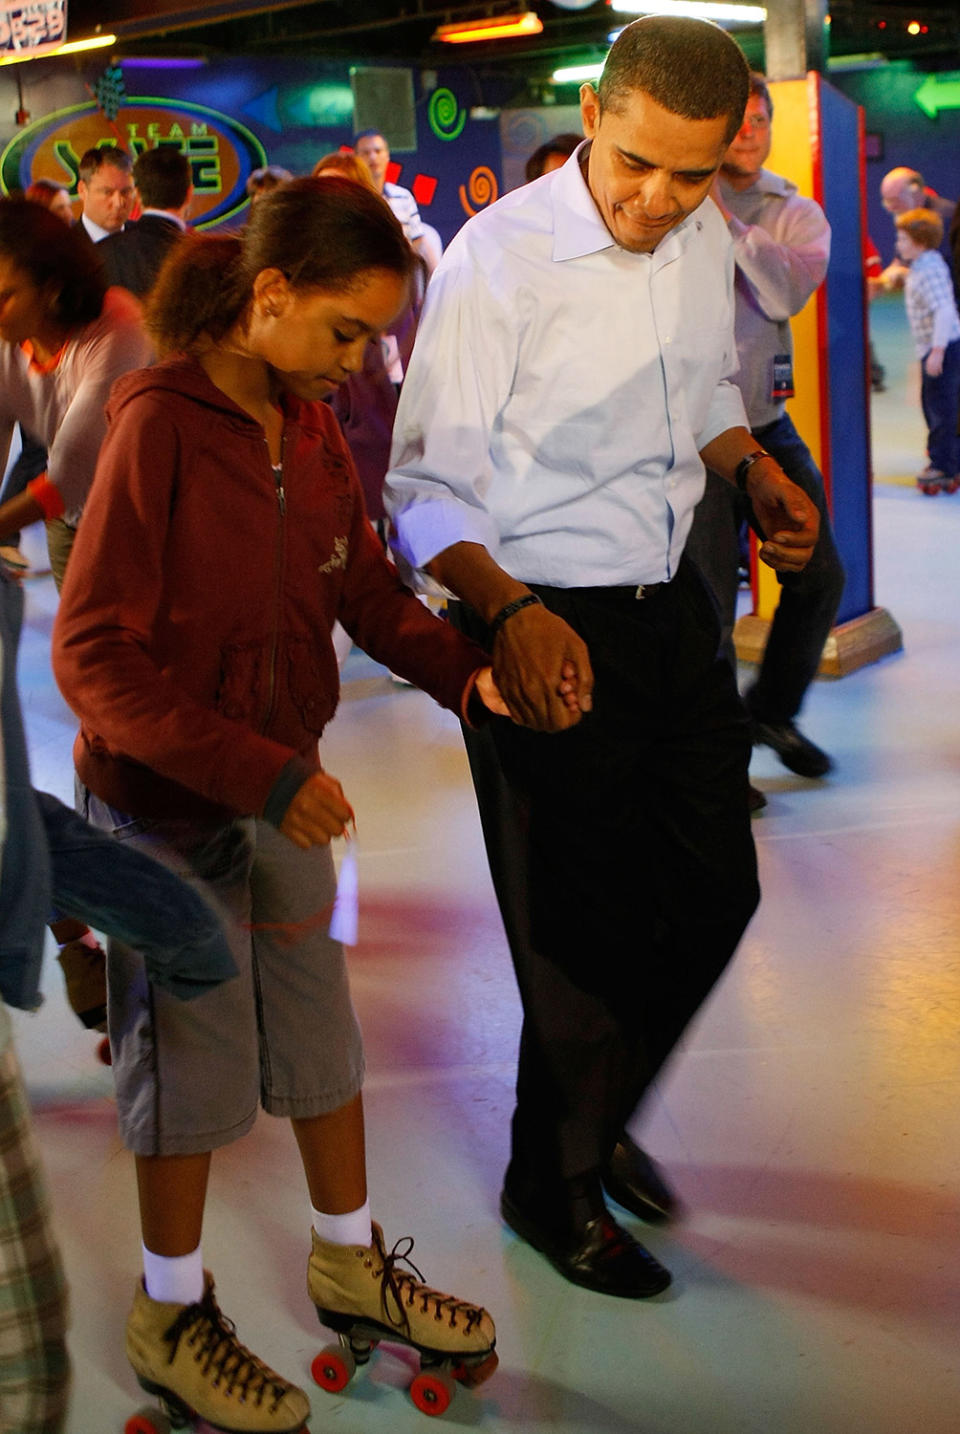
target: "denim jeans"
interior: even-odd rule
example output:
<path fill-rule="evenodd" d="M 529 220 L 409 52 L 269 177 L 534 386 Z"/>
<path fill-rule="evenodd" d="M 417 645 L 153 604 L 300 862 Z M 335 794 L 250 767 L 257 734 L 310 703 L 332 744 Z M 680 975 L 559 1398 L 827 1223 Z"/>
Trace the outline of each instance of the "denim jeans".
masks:
<path fill-rule="evenodd" d="M 136 849 L 89 825 L 85 820 L 49 794 L 36 793 L 45 828 L 50 859 L 53 900 L 59 915 L 74 917 L 141 950 L 151 981 L 182 999 L 194 998 L 236 974 L 236 966 L 219 916 L 201 896 L 167 868 Z"/>
<path fill-rule="evenodd" d="M 929 376 L 921 364 L 921 404 L 928 431 L 928 456 L 930 466 L 950 477 L 960 474 L 960 438 L 958 434 L 958 409 L 960 405 L 960 340 L 954 340 L 945 348 L 942 372 L 937 378 Z"/>
<path fill-rule="evenodd" d="M 750 710 L 758 720 L 778 723 L 792 720 L 799 711 L 806 691 L 815 675 L 843 593 L 844 574 L 826 505 L 822 476 L 788 415 L 784 414 L 774 423 L 753 431 L 753 436 L 776 459 L 788 477 L 812 499 L 820 514 L 820 535 L 810 560 L 803 572 L 777 574 L 782 588 L 756 684 L 750 692 Z M 744 521 L 753 521 L 749 500 L 718 475 L 708 472 L 705 494 L 697 508 L 686 549 L 714 591 L 721 612 L 722 644 L 735 667 L 733 639 L 738 579 L 740 529 Z"/>

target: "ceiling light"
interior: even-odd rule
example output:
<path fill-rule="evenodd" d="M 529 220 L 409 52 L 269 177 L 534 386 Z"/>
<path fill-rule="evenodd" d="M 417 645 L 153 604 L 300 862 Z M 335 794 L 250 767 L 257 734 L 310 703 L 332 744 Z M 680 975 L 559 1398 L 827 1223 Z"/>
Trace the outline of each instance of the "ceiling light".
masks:
<path fill-rule="evenodd" d="M 112 34 L 69 42 L 50 48 L 41 46 L 31 51 L 23 51 L 11 56 L 0 58 L 0 67 L 41 58 L 46 59 L 111 46 L 117 43 L 117 37 Z"/>
<path fill-rule="evenodd" d="M 561 68 L 554 71 L 551 78 L 556 83 L 580 83 L 598 78 L 603 71 L 603 61 L 593 62 L 593 63 Z"/>
<path fill-rule="evenodd" d="M 767 16 L 767 9 L 760 5 L 729 3 L 724 0 L 607 0 L 610 7 L 617 12 L 641 15 L 653 14 L 712 20 L 718 22 L 741 22 L 746 24 L 763 22 Z"/>
<path fill-rule="evenodd" d="M 449 43 L 466 43 L 517 36 L 540 34 L 544 24 L 534 12 L 528 11 L 473 21 L 454 23 L 438 26 L 433 35 L 433 40 Z"/>

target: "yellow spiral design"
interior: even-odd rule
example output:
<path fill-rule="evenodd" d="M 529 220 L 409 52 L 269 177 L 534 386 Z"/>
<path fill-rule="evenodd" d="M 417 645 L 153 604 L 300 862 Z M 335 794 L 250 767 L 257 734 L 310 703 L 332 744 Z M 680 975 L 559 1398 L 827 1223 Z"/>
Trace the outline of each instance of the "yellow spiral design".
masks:
<path fill-rule="evenodd" d="M 467 186 L 460 185 L 459 191 L 460 202 L 465 212 L 471 216 L 498 199 L 498 184 L 495 174 L 487 166 L 479 166 L 472 172 Z"/>

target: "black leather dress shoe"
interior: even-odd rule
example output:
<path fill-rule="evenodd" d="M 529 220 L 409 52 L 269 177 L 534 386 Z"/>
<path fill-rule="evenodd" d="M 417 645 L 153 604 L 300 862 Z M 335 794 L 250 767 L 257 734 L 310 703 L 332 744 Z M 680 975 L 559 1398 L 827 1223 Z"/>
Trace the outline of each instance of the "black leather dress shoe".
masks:
<path fill-rule="evenodd" d="M 671 1274 L 649 1252 L 617 1224 L 606 1209 L 576 1227 L 557 1227 L 541 1223 L 538 1218 L 520 1207 L 505 1190 L 501 1196 L 501 1212 L 505 1221 L 517 1235 L 544 1255 L 563 1276 L 571 1282 L 599 1293 L 634 1299 L 650 1297 L 664 1291 L 671 1283 Z"/>
<path fill-rule="evenodd" d="M 775 751 L 780 760 L 789 770 L 808 778 L 822 777 L 832 770 L 833 763 L 829 755 L 801 733 L 792 721 L 773 723 L 754 719 L 753 726 L 753 738 L 755 743 L 765 745 Z"/>
<path fill-rule="evenodd" d="M 638 1146 L 625 1133 L 615 1147 L 609 1162 L 602 1175 L 603 1185 L 608 1195 L 620 1205 L 645 1222 L 653 1224 L 669 1223 L 680 1213 L 680 1202 L 667 1184 L 658 1165 Z"/>

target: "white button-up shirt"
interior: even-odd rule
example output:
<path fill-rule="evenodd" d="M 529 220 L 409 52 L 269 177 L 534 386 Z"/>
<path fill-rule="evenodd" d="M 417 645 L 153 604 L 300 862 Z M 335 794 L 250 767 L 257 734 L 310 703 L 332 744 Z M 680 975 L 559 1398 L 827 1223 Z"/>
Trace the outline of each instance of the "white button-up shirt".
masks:
<path fill-rule="evenodd" d="M 431 281 L 397 416 L 386 498 L 397 529 L 396 552 L 404 567 L 418 568 L 459 540 L 481 543 L 507 572 L 518 579 L 563 587 L 652 583 L 673 577 L 704 482 L 699 449 L 730 428 L 747 424 L 739 392 L 729 381 L 737 366 L 733 321 L 733 263 L 730 237 L 715 205 L 706 202 L 660 242 L 653 254 L 633 254 L 616 245 L 592 200 L 575 154 L 562 168 L 510 194 L 469 221 L 452 242 Z"/>

